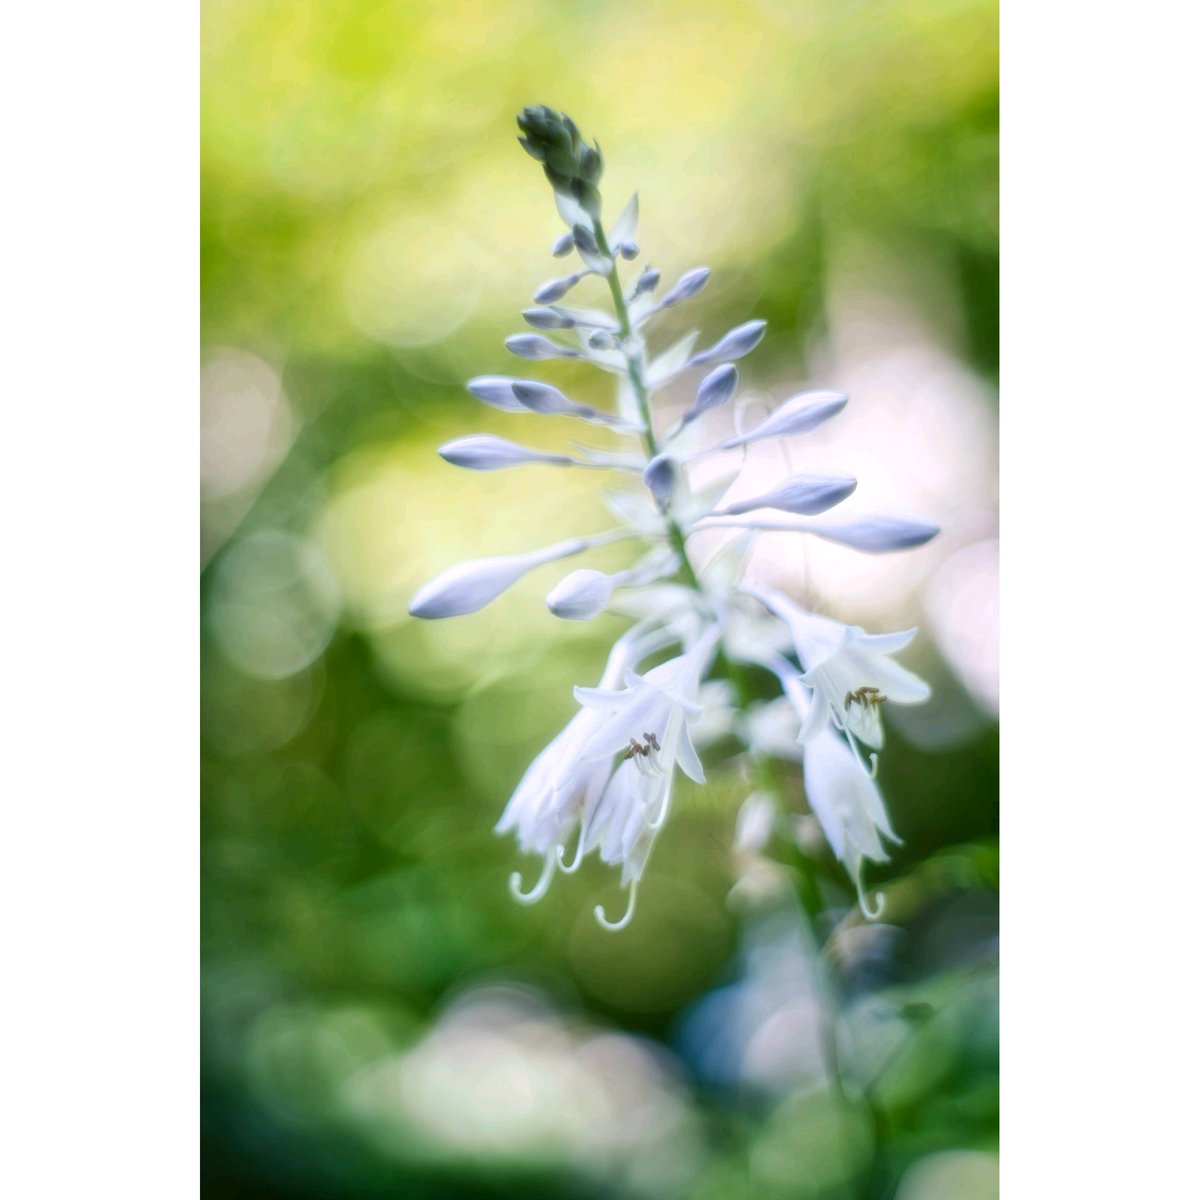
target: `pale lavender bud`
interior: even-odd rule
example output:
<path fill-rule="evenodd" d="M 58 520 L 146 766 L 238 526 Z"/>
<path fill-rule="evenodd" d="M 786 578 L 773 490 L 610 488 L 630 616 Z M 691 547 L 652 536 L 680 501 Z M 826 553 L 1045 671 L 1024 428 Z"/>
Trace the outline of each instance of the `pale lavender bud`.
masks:
<path fill-rule="evenodd" d="M 472 379 L 466 384 L 467 388 L 474 396 L 492 407 L 508 412 L 521 411 L 524 407 L 512 392 L 513 378 L 502 376 L 481 376 Z"/>
<path fill-rule="evenodd" d="M 610 332 L 600 329 L 596 329 L 588 336 L 587 343 L 590 348 L 596 350 L 604 350 L 611 349 L 616 345 L 615 340 Z"/>
<path fill-rule="evenodd" d="M 580 358 L 581 354 L 539 335 L 529 334 L 519 334 L 508 337 L 505 342 L 506 348 L 513 354 L 526 359 L 536 361 L 560 358 Z"/>
<path fill-rule="evenodd" d="M 940 532 L 940 527 L 931 522 L 887 515 L 870 515 L 851 518 L 831 518 L 825 521 L 808 523 L 804 530 L 824 539 L 841 544 L 866 553 L 878 554 L 918 547 L 928 542 Z"/>
<path fill-rule="evenodd" d="M 710 271 L 706 266 L 690 270 L 684 274 L 659 304 L 659 308 L 665 309 L 686 301 L 696 295 L 706 284 L 710 275 Z"/>
<path fill-rule="evenodd" d="M 563 277 L 547 281 L 538 288 L 534 295 L 535 302 L 539 304 L 550 304 L 560 299 L 565 295 L 586 275 L 591 272 L 583 271 Z"/>
<path fill-rule="evenodd" d="M 641 249 L 636 242 L 630 241 L 624 241 L 617 244 L 614 248 L 614 252 L 627 261 L 631 261 L 636 258 Z"/>
<path fill-rule="evenodd" d="M 522 315 L 526 322 L 535 328 L 542 329 L 568 329 L 574 327 L 575 323 L 571 318 L 549 307 L 535 307 L 523 311 Z"/>
<path fill-rule="evenodd" d="M 576 247 L 589 272 L 601 275 L 608 275 L 613 267 L 613 260 L 605 254 L 601 253 L 593 233 L 586 226 L 576 225 L 573 230 Z"/>
<path fill-rule="evenodd" d="M 770 508 L 800 515 L 814 515 L 825 512 L 848 497 L 856 489 L 857 481 L 852 477 L 844 476 L 804 474 L 794 476 L 779 487 L 765 494 L 729 505 L 713 515 L 732 516 L 764 508 Z"/>
<path fill-rule="evenodd" d="M 798 394 L 790 398 L 756 427 L 742 434 L 727 439 L 720 444 L 720 449 L 729 449 L 743 446 L 767 437 L 787 437 L 806 433 L 841 412 L 849 400 L 845 394 L 833 391 L 825 390 Z"/>
<path fill-rule="evenodd" d="M 558 583 L 546 598 L 547 606 L 554 615 L 565 620 L 588 620 L 594 618 L 606 608 L 611 599 L 614 588 L 614 581 L 612 577 L 600 571 L 589 569 L 580 569 L 571 573 Z"/>
<path fill-rule="evenodd" d="M 601 252 L 592 230 L 581 224 L 577 224 L 572 231 L 576 247 L 583 253 L 597 255 Z"/>
<path fill-rule="evenodd" d="M 698 366 L 713 362 L 728 362 L 742 357 L 752 351 L 762 339 L 767 324 L 766 320 L 753 320 L 731 330 L 714 345 L 694 356 L 689 362 L 688 366 Z"/>
<path fill-rule="evenodd" d="M 591 413 L 595 410 L 571 400 L 553 386 L 536 381 L 515 381 L 513 388 L 513 392 L 518 401 L 526 408 L 545 415 L 579 415 L 583 412 Z"/>
<path fill-rule="evenodd" d="M 571 400 L 557 389 L 540 381 L 522 380 L 513 383 L 513 394 L 524 408 L 545 415 L 568 415 L 596 424 L 633 432 L 638 428 L 617 417 Z"/>
<path fill-rule="evenodd" d="M 739 377 L 736 368 L 731 364 L 726 364 L 717 368 L 706 376 L 699 386 L 695 400 L 682 416 L 680 424 L 686 424 L 695 419 L 705 412 L 726 403 L 733 395 L 738 385 Z"/>
<path fill-rule="evenodd" d="M 438 449 L 439 456 L 451 464 L 468 469 L 482 471 L 492 471 L 520 465 L 536 463 L 569 466 L 575 461 L 567 456 L 537 451 L 498 437 L 480 434 L 463 437 L 445 444 Z"/>
<path fill-rule="evenodd" d="M 527 572 L 546 563 L 583 552 L 593 544 L 587 539 L 574 539 L 523 555 L 484 558 L 461 563 L 444 572 L 418 591 L 409 605 L 410 615 L 426 619 L 436 619 L 469 614 L 481 609 L 519 580 Z"/>
<path fill-rule="evenodd" d="M 574 246 L 574 239 L 571 232 L 566 232 L 559 237 L 554 243 L 551 248 L 551 254 L 555 257 L 563 257 L 570 253 Z"/>
<path fill-rule="evenodd" d="M 633 291 L 633 298 L 651 292 L 657 287 L 661 277 L 660 271 L 652 267 L 647 267 L 637 279 Z"/>
<path fill-rule="evenodd" d="M 665 510 L 675 492 L 678 480 L 678 463 L 668 455 L 661 454 L 650 460 L 643 472 L 643 480 L 660 508 Z"/>

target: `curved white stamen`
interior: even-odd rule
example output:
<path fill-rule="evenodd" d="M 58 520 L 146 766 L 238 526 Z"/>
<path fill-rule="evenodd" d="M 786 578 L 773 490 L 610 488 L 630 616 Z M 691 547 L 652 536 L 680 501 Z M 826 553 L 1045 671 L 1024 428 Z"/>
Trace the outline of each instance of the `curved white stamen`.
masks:
<path fill-rule="evenodd" d="M 880 891 L 875 893 L 876 908 L 872 909 L 863 888 L 860 872 L 855 880 L 855 884 L 861 911 L 870 920 L 878 919 L 882 915 L 885 905 L 885 895 Z"/>
<path fill-rule="evenodd" d="M 529 892 L 522 891 L 523 883 L 520 871 L 513 871 L 509 878 L 509 890 L 515 900 L 523 904 L 534 904 L 545 895 L 552 881 L 555 865 L 554 855 L 547 853 L 540 876 Z"/>
<path fill-rule="evenodd" d="M 665 796 L 664 796 L 658 816 L 652 820 L 647 822 L 646 829 L 651 832 L 656 832 L 662 828 L 666 821 L 670 805 L 671 795 L 671 790 L 669 787 Z"/>
<path fill-rule="evenodd" d="M 564 846 L 557 846 L 556 853 L 559 869 L 565 874 L 572 874 L 577 871 L 582 861 L 584 850 L 584 832 L 581 824 L 573 859 L 569 864 L 565 861 Z"/>
<path fill-rule="evenodd" d="M 594 909 L 594 916 L 601 927 L 609 931 L 615 932 L 626 928 L 631 921 L 635 910 L 638 884 L 637 880 L 630 885 L 629 897 L 625 913 L 617 922 L 611 922 L 607 917 L 603 905 L 597 904 Z"/>
<path fill-rule="evenodd" d="M 847 725 L 837 725 L 836 718 L 833 724 L 843 732 L 856 761 L 868 778 L 874 779 L 878 771 L 878 754 L 872 751 L 870 755 L 871 763 L 869 767 L 862 756 L 862 751 L 857 739 Z M 836 708 L 831 706 L 831 711 L 836 712 Z"/>

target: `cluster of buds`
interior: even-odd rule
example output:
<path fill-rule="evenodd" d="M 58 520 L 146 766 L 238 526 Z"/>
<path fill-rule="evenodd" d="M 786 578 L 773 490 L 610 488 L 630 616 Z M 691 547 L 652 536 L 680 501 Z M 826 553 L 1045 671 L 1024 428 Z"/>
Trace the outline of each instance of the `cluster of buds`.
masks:
<path fill-rule="evenodd" d="M 603 158 L 598 143 L 588 147 L 573 120 L 543 105 L 525 108 L 518 118 L 518 125 L 522 132 L 519 142 L 533 158 L 542 164 L 547 178 L 556 192 L 569 196 L 595 221 L 600 218 L 600 197 L 598 186 L 603 170 Z"/>
<path fill-rule="evenodd" d="M 713 415 L 731 404 L 741 381 L 736 365 L 762 341 L 767 322 L 750 319 L 698 352 L 696 330 L 655 355 L 647 334 L 657 315 L 693 299 L 708 283 L 708 268 L 689 269 L 658 299 L 659 271 L 649 267 L 623 282 L 618 263 L 638 257 L 636 194 L 609 229 L 600 220 L 601 157 L 566 116 L 540 106 L 521 113 L 522 146 L 544 167 L 567 231 L 551 249 L 556 256 L 578 253 L 580 269 L 542 284 L 523 316 L 535 331 L 509 337 L 507 350 L 525 360 L 573 359 L 589 363 L 616 379 L 612 411 L 575 401 L 544 381 L 504 375 L 479 376 L 466 386 L 493 410 L 570 417 L 626 440 L 622 451 L 575 445 L 575 454 L 541 452 L 486 433 L 460 438 L 440 448 L 443 459 L 463 469 L 489 471 L 530 465 L 607 471 L 632 484 L 607 496 L 617 527 L 524 553 L 473 560 L 449 569 L 418 592 L 409 611 L 421 619 L 458 616 L 478 611 L 530 571 L 625 537 L 641 541 L 647 551 L 630 569 L 611 574 L 580 568 L 563 577 L 546 596 L 550 611 L 564 620 L 589 620 L 612 606 L 637 618 L 615 643 L 598 686 L 575 688 L 579 711 L 527 769 L 496 827 L 541 861 L 537 881 L 527 889 L 514 871 L 512 893 L 525 903 L 540 899 L 557 873 L 572 873 L 591 851 L 620 872 L 629 896 L 624 916 L 612 922 L 598 905 L 595 916 L 609 929 L 628 924 L 649 852 L 667 819 L 677 768 L 699 784 L 705 780 L 696 742 L 702 727 L 735 731 L 752 761 L 773 757 L 802 763 L 806 799 L 870 917 L 881 911 L 862 889 L 863 863 L 887 861 L 884 839 L 897 840 L 875 780 L 884 704 L 916 704 L 929 697 L 928 685 L 892 658 L 917 632 L 874 634 L 805 609 L 777 589 L 746 576 L 738 561 L 757 532 L 786 530 L 877 555 L 920 546 L 939 531 L 929 522 L 882 514 L 827 515 L 855 492 L 857 480 L 839 472 L 804 472 L 747 499 L 727 500 L 737 477 L 700 492 L 690 488 L 690 465 L 716 455 L 734 462 L 737 476 L 752 469 L 755 446 L 800 437 L 841 413 L 849 398 L 836 390 L 807 391 L 791 397 L 755 425 L 715 438 L 709 430 Z M 691 372 L 698 373 L 692 402 L 668 425 L 654 393 Z M 734 532 L 728 549 L 698 571 L 689 545 L 693 534 L 714 528 Z M 593 276 L 607 284 L 612 311 L 560 303 L 582 280 Z M 744 666 L 763 668 L 779 681 L 777 698 L 758 702 L 737 686 Z M 672 649 L 674 653 L 648 670 L 642 665 Z"/>

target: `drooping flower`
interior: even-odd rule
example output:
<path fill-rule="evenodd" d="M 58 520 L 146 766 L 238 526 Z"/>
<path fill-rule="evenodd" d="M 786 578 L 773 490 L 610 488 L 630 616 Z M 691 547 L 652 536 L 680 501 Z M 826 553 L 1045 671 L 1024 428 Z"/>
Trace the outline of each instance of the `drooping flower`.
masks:
<path fill-rule="evenodd" d="M 585 818 L 580 836 L 579 857 L 598 846 L 602 862 L 622 866 L 621 884 L 630 890 L 627 913 L 616 923 L 609 922 L 598 906 L 597 919 L 608 928 L 621 929 L 632 919 L 638 885 L 655 836 L 667 819 L 676 764 L 693 782 L 704 783 L 705 775 L 687 727 L 698 722 L 704 712 L 699 703 L 700 685 L 714 651 L 719 630 L 714 626 L 686 652 L 638 676 L 630 672 L 623 690 L 575 688 L 575 697 L 587 708 L 603 714 L 602 724 L 594 730 L 591 752 L 602 757 L 625 747 L 625 754 L 596 808 Z"/>
<path fill-rule="evenodd" d="M 833 853 L 842 862 L 854 884 L 863 914 L 872 919 L 882 914 L 882 896 L 877 894 L 875 908 L 870 905 L 863 888 L 862 875 L 864 861 L 885 862 L 889 859 L 882 838 L 900 841 L 891 824 L 876 780 L 865 772 L 846 738 L 828 724 L 802 744 L 798 736 L 814 705 L 799 673 L 780 659 L 767 660 L 780 676 L 786 697 L 758 706 L 743 718 L 744 737 L 756 753 L 802 763 L 805 796 Z"/>
<path fill-rule="evenodd" d="M 715 628 L 700 637 L 687 651 L 638 676 L 629 667 L 661 646 L 670 633 L 622 638 L 615 648 L 599 687 L 574 689 L 581 710 L 529 766 L 496 827 L 498 834 L 515 830 L 520 848 L 543 858 L 540 876 L 529 892 L 521 892 L 519 874 L 510 881 L 515 897 L 530 904 L 545 894 L 557 869 L 571 874 L 594 848 L 605 864 L 622 867 L 621 884 L 629 889 L 628 909 L 620 921 L 610 922 L 598 905 L 596 917 L 607 929 L 623 929 L 632 918 L 638 885 L 656 835 L 666 821 L 676 764 L 693 780 L 703 783 L 704 773 L 687 728 L 701 717 L 700 684 L 716 643 Z M 567 862 L 567 847 L 578 830 L 574 857 Z M 626 687 L 615 687 L 623 673 Z"/>
<path fill-rule="evenodd" d="M 930 688 L 922 679 L 890 658 L 913 639 L 916 629 L 891 634 L 869 635 L 863 629 L 806 611 L 777 590 L 760 586 L 745 586 L 745 590 L 787 624 L 803 672 L 798 678 L 812 693 L 812 703 L 799 732 L 800 741 L 807 743 L 829 725 L 846 733 L 851 748 L 861 761 L 858 741 L 877 751 L 884 744 L 880 711 L 884 703 L 917 704 L 929 698 Z"/>
<path fill-rule="evenodd" d="M 803 757 L 803 767 L 806 798 L 837 858 L 843 863 L 855 886 L 861 908 L 867 917 L 876 918 L 882 914 L 883 896 L 877 893 L 875 908 L 871 906 L 863 889 L 862 874 L 864 861 L 885 862 L 890 858 L 881 840 L 884 836 L 898 843 L 876 781 L 861 770 L 859 761 L 847 741 L 827 725 L 805 743 Z"/>

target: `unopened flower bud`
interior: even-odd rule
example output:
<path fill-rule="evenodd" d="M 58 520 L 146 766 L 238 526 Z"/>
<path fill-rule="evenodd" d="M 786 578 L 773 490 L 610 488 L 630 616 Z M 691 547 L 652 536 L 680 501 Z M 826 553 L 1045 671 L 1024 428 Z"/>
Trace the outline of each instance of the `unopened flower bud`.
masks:
<path fill-rule="evenodd" d="M 665 509 L 674 494 L 678 477 L 678 465 L 674 459 L 666 455 L 658 455 L 648 463 L 643 473 L 643 480 L 661 509 Z"/>
<path fill-rule="evenodd" d="M 549 307 L 535 307 L 523 311 L 522 315 L 528 324 L 539 329 L 565 329 L 572 328 L 576 323 L 570 318 Z"/>
<path fill-rule="evenodd" d="M 660 272 L 654 268 L 648 266 L 638 278 L 635 284 L 633 293 L 634 297 L 651 292 L 657 287 L 661 277 Z"/>
<path fill-rule="evenodd" d="M 660 303 L 659 308 L 668 308 L 687 300 L 696 295 L 706 284 L 711 271 L 705 267 L 690 270 L 684 274 Z"/>
<path fill-rule="evenodd" d="M 570 196 L 594 219 L 599 219 L 600 199 L 597 187 L 603 172 L 603 157 L 598 145 L 588 146 L 572 120 L 568 117 L 546 106 L 532 106 L 524 109 L 518 117 L 517 122 L 523 136 L 518 139 L 530 156 L 543 165 L 544 172 L 555 191 Z"/>

